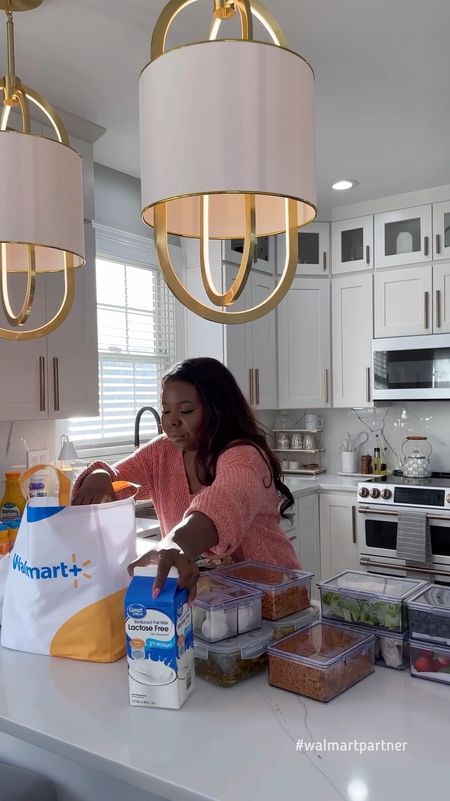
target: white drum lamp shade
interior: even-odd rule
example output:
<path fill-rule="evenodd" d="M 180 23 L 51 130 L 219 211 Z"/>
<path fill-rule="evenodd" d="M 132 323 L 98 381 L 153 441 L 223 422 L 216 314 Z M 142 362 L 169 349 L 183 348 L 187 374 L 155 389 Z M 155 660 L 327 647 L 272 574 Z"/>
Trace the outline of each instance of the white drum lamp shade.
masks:
<path fill-rule="evenodd" d="M 27 244 L 35 245 L 36 273 L 60 271 L 64 269 L 65 252 L 72 255 L 74 267 L 82 266 L 85 261 L 83 214 L 82 168 L 81 157 L 71 148 L 58 142 L 38 136 L 12 131 L 1 131 L 0 136 L 0 173 L 2 177 L 2 187 L 0 191 L 0 241 L 3 245 L 3 257 L 8 273 L 28 271 L 28 261 Z"/>
<path fill-rule="evenodd" d="M 209 237 L 221 239 L 243 238 L 245 234 L 244 193 L 255 194 L 256 220 L 256 237 L 285 231 L 285 197 L 296 200 L 297 227 L 310 222 L 316 215 L 313 72 L 308 63 L 292 51 L 268 43 L 235 40 L 202 42 L 170 50 L 149 64 L 140 76 L 141 175 L 143 220 L 153 226 L 155 205 L 167 200 L 167 229 L 169 233 L 200 238 L 200 197 L 209 194 Z"/>

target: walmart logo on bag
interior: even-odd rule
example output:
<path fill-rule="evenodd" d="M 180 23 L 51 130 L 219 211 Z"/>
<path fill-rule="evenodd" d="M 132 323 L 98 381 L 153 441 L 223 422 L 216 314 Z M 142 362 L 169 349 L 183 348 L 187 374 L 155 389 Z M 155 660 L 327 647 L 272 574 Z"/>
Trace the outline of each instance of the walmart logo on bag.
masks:
<path fill-rule="evenodd" d="M 84 570 L 91 564 L 91 560 L 85 560 L 80 567 L 77 564 L 76 554 L 71 554 L 71 561 L 70 565 L 62 561 L 55 565 L 38 567 L 38 566 L 29 566 L 27 560 L 23 560 L 18 553 L 14 553 L 12 563 L 12 569 L 22 573 L 31 579 L 38 580 L 61 578 L 65 579 L 67 578 L 72 579 L 72 586 L 78 589 L 78 581 L 77 577 L 80 573 L 86 580 L 90 580 L 92 576 Z"/>

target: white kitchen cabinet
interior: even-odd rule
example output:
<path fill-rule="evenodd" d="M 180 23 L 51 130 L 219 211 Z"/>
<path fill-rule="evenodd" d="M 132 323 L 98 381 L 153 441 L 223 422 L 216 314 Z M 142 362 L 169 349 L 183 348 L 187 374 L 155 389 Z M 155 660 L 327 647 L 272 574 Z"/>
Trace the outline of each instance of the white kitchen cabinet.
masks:
<path fill-rule="evenodd" d="M 224 326 L 225 334 L 226 364 L 234 375 L 245 395 L 254 409 L 274 409 L 277 405 L 276 356 L 276 312 L 272 311 L 252 323 Z M 244 291 L 233 306 L 234 311 L 259 305 L 274 289 L 274 277 L 251 270 L 251 274 Z M 236 274 L 236 268 L 231 265 L 225 265 L 226 286 L 230 286 Z"/>
<path fill-rule="evenodd" d="M 77 270 L 75 274 L 75 299 L 70 313 L 62 325 L 47 337 L 47 384 L 48 390 L 47 405 L 49 417 L 53 419 L 66 419 L 71 417 L 94 416 L 98 415 L 98 362 L 95 261 L 95 235 L 91 225 L 85 225 L 85 233 L 87 262 L 85 267 Z M 55 312 L 60 305 L 64 281 L 62 275 L 58 275 L 59 282 L 49 279 L 47 285 L 47 311 L 49 315 Z"/>
<path fill-rule="evenodd" d="M 321 577 L 322 581 L 346 569 L 359 569 L 359 553 L 356 534 L 356 493 L 340 493 L 326 492 L 320 494 L 320 542 L 321 564 Z"/>
<path fill-rule="evenodd" d="M 373 265 L 373 215 L 341 221 L 332 222 L 332 274 L 372 269 Z"/>
<path fill-rule="evenodd" d="M 264 236 L 257 238 L 253 268 L 261 271 L 273 276 L 275 271 L 276 257 L 276 235 Z M 240 264 L 242 257 L 244 240 L 240 239 L 223 240 L 223 259 L 227 262 L 236 264 Z"/>
<path fill-rule="evenodd" d="M 209 356 L 218 359 L 227 365 L 250 404 L 256 409 L 273 409 L 277 407 L 276 333 L 275 310 L 252 323 L 237 325 L 222 325 L 205 320 L 185 309 L 185 357 Z M 243 292 L 230 310 L 237 311 L 260 303 L 273 291 L 274 277 L 253 270 Z M 193 295 L 206 304 L 212 305 L 208 299 L 204 290 L 199 267 L 193 249 L 192 243 L 184 243 L 187 264 L 186 271 L 186 286 Z M 213 251 L 211 255 L 211 269 L 217 289 L 230 286 L 237 272 L 237 266 L 227 263 L 223 264 L 217 260 L 217 254 Z"/>
<path fill-rule="evenodd" d="M 329 275 L 330 267 L 330 223 L 326 222 L 315 222 L 307 225 L 298 230 L 298 256 L 297 275 Z M 286 249 L 286 240 L 285 235 L 281 234 L 277 238 L 277 274 L 281 275 L 284 269 Z"/>
<path fill-rule="evenodd" d="M 432 333 L 432 265 L 423 265 L 418 267 L 391 270 L 375 273 L 374 296 L 374 302 L 375 338 L 417 335 Z"/>
<path fill-rule="evenodd" d="M 320 553 L 319 507 L 319 500 L 318 493 L 316 492 L 298 498 L 298 524 L 299 558 L 302 569 L 314 573 L 314 577 L 312 580 L 312 598 L 318 599 L 319 595 L 316 585 L 316 582 L 320 581 L 321 574 Z"/>
<path fill-rule="evenodd" d="M 95 237 L 90 225 L 86 223 L 85 230 L 87 265 L 76 270 L 76 292 L 73 305 L 66 320 L 50 336 L 23 342 L 0 341 L 0 362 L 4 368 L 0 392 L 0 420 L 35 420 L 53 418 L 65 419 L 71 416 L 95 416 L 98 412 L 98 366 L 96 320 L 95 262 Z M 25 328 L 34 328 L 48 320 L 60 306 L 64 283 L 63 276 L 59 274 L 38 278 L 35 299 L 30 317 Z M 23 290 L 23 283 L 20 278 L 14 283 L 12 295 L 14 308 L 18 309 Z M 1 315 L 0 324 L 5 325 Z"/>
<path fill-rule="evenodd" d="M 332 331 L 333 353 L 333 407 L 351 408 L 371 405 L 370 386 L 371 345 L 373 334 L 373 279 L 370 273 L 354 273 L 349 275 L 335 276 L 332 280 Z"/>
<path fill-rule="evenodd" d="M 0 420 L 31 420 L 46 419 L 48 415 L 44 394 L 46 377 L 45 370 L 45 361 L 47 354 L 47 345 L 45 337 L 21 342 L 0 340 Z M 46 322 L 45 277 L 38 277 L 36 281 L 36 291 L 30 317 L 22 330 L 38 327 Z M 24 276 L 8 276 L 8 284 L 11 303 L 14 313 L 18 312 L 22 305 L 25 286 Z M 0 326 L 6 328 L 10 327 L 5 318 L 0 305 Z"/>
<path fill-rule="evenodd" d="M 330 405 L 331 390 L 329 381 L 330 371 L 330 283 L 328 279 L 312 278 L 295 278 L 293 283 L 287 294 L 278 307 L 278 395 L 280 408 L 322 408 Z"/>
<path fill-rule="evenodd" d="M 276 329 L 276 314 L 275 309 L 247 326 L 247 332 L 251 341 L 251 353 L 247 354 L 248 364 L 252 364 L 254 388 L 252 405 L 256 409 L 272 409 L 277 408 L 277 352 Z M 258 305 L 266 299 L 273 290 L 275 281 L 269 276 L 255 272 L 251 277 L 250 285 L 252 306 Z"/>
<path fill-rule="evenodd" d="M 450 333 L 450 261 L 445 263 L 433 265 L 433 291 L 434 299 L 433 322 L 433 333 Z"/>
<path fill-rule="evenodd" d="M 433 246 L 433 256 L 434 260 L 450 259 L 450 200 L 433 204 L 432 210 L 434 243 Z"/>
<path fill-rule="evenodd" d="M 292 515 L 292 519 L 280 518 L 280 526 L 291 543 L 295 551 L 297 558 L 300 559 L 299 546 L 299 499 L 294 497 L 294 506 L 289 508 L 288 513 Z"/>
<path fill-rule="evenodd" d="M 375 242 L 375 268 L 393 267 L 424 262 L 432 259 L 432 209 L 430 204 L 406 209 L 377 214 L 374 218 Z"/>

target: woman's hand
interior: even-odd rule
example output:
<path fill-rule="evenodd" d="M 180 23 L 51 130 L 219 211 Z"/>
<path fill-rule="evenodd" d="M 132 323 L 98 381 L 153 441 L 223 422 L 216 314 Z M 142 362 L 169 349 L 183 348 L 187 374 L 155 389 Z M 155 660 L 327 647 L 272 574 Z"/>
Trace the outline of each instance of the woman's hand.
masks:
<path fill-rule="evenodd" d="M 107 502 L 115 499 L 115 496 L 112 484 L 112 480 L 108 472 L 104 470 L 95 470 L 84 479 L 76 494 L 72 500 L 72 505 L 84 505 Z"/>
<path fill-rule="evenodd" d="M 171 567 L 175 567 L 179 573 L 178 583 L 178 587 L 189 589 L 188 602 L 192 603 L 196 596 L 197 582 L 199 574 L 195 559 L 186 553 L 172 540 L 165 538 L 161 542 L 154 544 L 148 552 L 128 566 L 129 575 L 133 575 L 135 567 L 142 567 L 151 564 L 157 564 L 158 566 L 156 577 L 153 586 L 152 597 L 157 598 L 167 577 Z"/>

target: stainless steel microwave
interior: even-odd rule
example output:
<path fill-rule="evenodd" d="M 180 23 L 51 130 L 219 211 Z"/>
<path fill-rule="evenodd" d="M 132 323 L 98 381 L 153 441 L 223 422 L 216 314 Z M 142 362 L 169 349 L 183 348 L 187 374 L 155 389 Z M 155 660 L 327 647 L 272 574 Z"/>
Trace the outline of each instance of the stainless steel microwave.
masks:
<path fill-rule="evenodd" d="M 427 400 L 450 399 L 450 334 L 372 339 L 372 397 L 374 401 L 399 400 Z"/>

